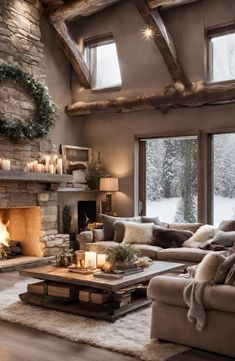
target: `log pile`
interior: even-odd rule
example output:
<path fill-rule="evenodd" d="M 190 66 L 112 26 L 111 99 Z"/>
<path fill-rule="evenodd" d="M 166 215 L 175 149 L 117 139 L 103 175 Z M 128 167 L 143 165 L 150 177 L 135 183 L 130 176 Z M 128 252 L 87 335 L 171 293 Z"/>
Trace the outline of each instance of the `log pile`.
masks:
<path fill-rule="evenodd" d="M 21 251 L 20 243 L 17 241 L 10 240 L 8 243 L 8 245 L 6 245 L 2 243 L 0 243 L 0 259 L 9 259 L 14 258 L 22 254 L 22 249 Z"/>

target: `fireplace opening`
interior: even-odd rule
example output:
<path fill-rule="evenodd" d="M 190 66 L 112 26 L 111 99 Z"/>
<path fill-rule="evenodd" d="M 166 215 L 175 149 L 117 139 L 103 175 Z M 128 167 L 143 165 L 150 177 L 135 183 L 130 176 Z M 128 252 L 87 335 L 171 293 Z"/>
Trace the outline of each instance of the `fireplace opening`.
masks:
<path fill-rule="evenodd" d="M 41 230 L 41 207 L 22 207 L 18 208 L 9 208 L 0 210 L 0 259 L 8 259 L 20 256 L 34 256 L 39 257 L 43 256 L 43 252 L 42 243 L 40 242 Z"/>

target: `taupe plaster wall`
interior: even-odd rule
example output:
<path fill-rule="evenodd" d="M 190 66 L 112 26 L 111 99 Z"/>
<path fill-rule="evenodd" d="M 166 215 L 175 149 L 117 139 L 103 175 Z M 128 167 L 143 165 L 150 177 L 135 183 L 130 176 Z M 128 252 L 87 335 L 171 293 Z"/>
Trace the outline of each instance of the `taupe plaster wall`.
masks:
<path fill-rule="evenodd" d="M 127 216 L 133 214 L 134 210 L 134 144 L 136 135 L 155 135 L 175 130 L 179 131 L 194 130 L 203 130 L 235 127 L 234 116 L 235 104 L 216 106 L 210 106 L 194 109 L 182 109 L 169 111 L 166 115 L 156 111 L 148 111 L 126 114 L 108 114 L 85 117 L 84 130 L 86 144 L 91 147 L 96 147 L 101 151 L 104 164 L 110 174 L 120 178 L 120 192 L 114 195 L 114 208 L 120 215 Z M 143 40 L 141 34 L 144 24 L 131 1 L 124 1 L 123 3 L 85 20 L 82 26 L 78 23 L 73 25 L 73 31 L 79 42 L 79 37 L 86 37 L 113 32 L 117 45 L 123 81 L 122 91 L 97 93 L 93 93 L 89 90 L 82 90 L 74 76 L 73 83 L 73 91 L 72 95 L 73 101 L 107 98 L 131 94 L 141 94 L 154 91 L 162 91 L 171 81 L 167 69 L 155 44 L 151 41 L 147 42 Z M 204 31 L 205 27 L 224 23 L 235 19 L 235 0 L 204 0 L 183 7 L 173 8 L 164 12 L 163 17 L 174 40 L 183 65 L 187 74 L 191 81 L 204 80 Z"/>

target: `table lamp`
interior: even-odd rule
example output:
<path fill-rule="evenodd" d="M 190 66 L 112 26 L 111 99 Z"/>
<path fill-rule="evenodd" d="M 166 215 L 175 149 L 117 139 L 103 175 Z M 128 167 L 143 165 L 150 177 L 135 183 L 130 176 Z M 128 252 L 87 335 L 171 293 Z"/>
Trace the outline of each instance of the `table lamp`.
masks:
<path fill-rule="evenodd" d="M 106 208 L 107 213 L 111 213 L 112 209 L 112 192 L 118 191 L 118 178 L 108 177 L 104 177 L 106 178 L 100 178 L 100 191 L 105 191 L 106 193 L 106 202 L 107 210 Z"/>

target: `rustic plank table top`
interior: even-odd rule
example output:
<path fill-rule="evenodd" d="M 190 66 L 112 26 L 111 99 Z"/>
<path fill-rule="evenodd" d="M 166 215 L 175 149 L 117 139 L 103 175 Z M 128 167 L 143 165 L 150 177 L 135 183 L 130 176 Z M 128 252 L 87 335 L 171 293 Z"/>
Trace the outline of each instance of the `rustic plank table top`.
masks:
<path fill-rule="evenodd" d="M 110 279 L 94 277 L 93 274 L 89 275 L 85 275 L 76 273 L 69 272 L 68 269 L 61 267 L 56 267 L 51 265 L 24 270 L 20 272 L 20 275 L 34 278 L 46 281 L 52 281 L 56 282 L 76 285 L 80 286 L 84 286 L 101 289 L 109 291 L 116 291 L 126 287 L 150 280 L 155 276 L 184 267 L 184 264 L 168 262 L 159 261 L 155 261 L 146 268 L 141 272 L 135 274 L 129 275 L 119 279 Z"/>

